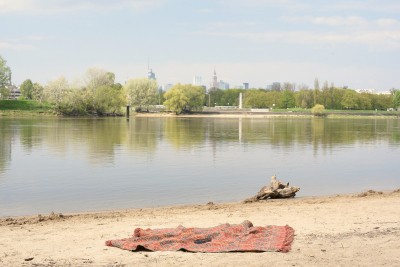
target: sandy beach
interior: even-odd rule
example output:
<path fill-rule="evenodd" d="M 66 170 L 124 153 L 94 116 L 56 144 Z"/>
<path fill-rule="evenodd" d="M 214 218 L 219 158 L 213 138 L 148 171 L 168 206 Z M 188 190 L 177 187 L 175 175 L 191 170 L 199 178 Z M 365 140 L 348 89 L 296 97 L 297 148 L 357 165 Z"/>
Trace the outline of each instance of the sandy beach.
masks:
<path fill-rule="evenodd" d="M 400 266 L 400 189 L 388 192 L 369 192 L 347 195 L 270 200 L 254 203 L 205 203 L 201 205 L 194 205 L 114 211 L 108 211 L 93 213 L 40 215 L 0 219 L 0 266 L 7 266 Z M 276 225 L 289 225 L 295 229 L 295 238 L 290 252 L 286 253 L 271 252 L 259 253 L 199 253 L 177 252 L 132 252 L 105 246 L 105 240 L 129 237 L 137 227 L 153 229 L 175 227 L 182 225 L 188 227 L 211 227 L 224 223 L 237 224 L 249 219 L 255 226 Z"/>

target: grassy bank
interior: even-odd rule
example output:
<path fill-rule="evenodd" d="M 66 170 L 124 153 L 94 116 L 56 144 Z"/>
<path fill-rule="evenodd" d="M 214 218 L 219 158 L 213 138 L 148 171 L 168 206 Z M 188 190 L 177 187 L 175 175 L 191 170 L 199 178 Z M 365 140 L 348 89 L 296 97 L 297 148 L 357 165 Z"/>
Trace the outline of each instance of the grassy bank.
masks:
<path fill-rule="evenodd" d="M 49 114 L 47 115 L 55 114 L 54 110 L 49 103 L 42 103 L 32 100 L 0 100 L 0 115 L 4 116 L 11 115 L 28 115 Z M 312 115 L 310 109 L 293 108 L 289 109 L 274 109 L 267 112 L 251 112 L 251 109 L 225 109 L 205 108 L 203 112 L 199 112 L 194 114 L 187 114 L 184 116 L 196 116 L 201 115 L 205 116 L 216 115 L 255 115 L 259 116 L 264 115 L 282 115 L 286 116 L 295 115 L 304 115 L 308 116 Z M 325 110 L 325 114 L 328 116 L 345 116 L 343 117 L 352 116 L 400 116 L 400 111 L 368 110 Z M 164 114 L 166 113 L 151 113 L 151 115 L 161 114 Z"/>
<path fill-rule="evenodd" d="M 51 105 L 47 103 L 41 103 L 36 101 L 30 100 L 0 100 L 0 114 L 3 115 L 27 115 L 32 114 L 30 115 L 41 114 L 52 114 L 53 112 Z"/>

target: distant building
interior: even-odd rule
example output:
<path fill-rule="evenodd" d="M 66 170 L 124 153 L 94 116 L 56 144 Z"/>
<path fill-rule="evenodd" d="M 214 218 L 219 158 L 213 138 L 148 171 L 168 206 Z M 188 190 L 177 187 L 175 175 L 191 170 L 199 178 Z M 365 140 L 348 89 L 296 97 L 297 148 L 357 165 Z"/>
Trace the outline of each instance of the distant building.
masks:
<path fill-rule="evenodd" d="M 274 82 L 269 86 L 267 88 L 273 91 L 281 91 L 281 84 L 278 82 Z"/>
<path fill-rule="evenodd" d="M 165 91 L 163 92 L 167 91 L 173 87 L 173 84 L 167 83 L 169 84 L 163 84 L 161 87 L 162 91 Z"/>
<path fill-rule="evenodd" d="M 8 97 L 10 99 L 17 99 L 21 96 L 21 92 L 20 90 L 16 85 L 12 84 L 8 86 L 8 87 L 10 94 Z"/>
<path fill-rule="evenodd" d="M 0 91 L 0 98 L 2 98 L 15 99 L 19 98 L 21 96 L 21 92 L 19 88 L 14 84 L 12 83 L 11 72 L 9 72 L 9 77 L 5 79 L 5 82 L 9 83 L 5 85 L 5 89 L 7 90 L 4 90 L 5 95 L 2 96 Z"/>
<path fill-rule="evenodd" d="M 216 72 L 214 69 L 214 73 L 212 78 L 212 82 L 210 84 L 210 89 L 220 88 L 219 87 L 219 86 L 217 78 Z"/>
<path fill-rule="evenodd" d="M 218 84 L 217 88 L 219 89 L 226 90 L 224 89 L 229 89 L 229 83 L 227 83 L 222 80 L 221 79 L 218 83 Z"/>
<path fill-rule="evenodd" d="M 358 90 L 354 90 L 358 93 L 365 93 L 376 94 L 376 93 L 375 89 L 356 89 Z"/>
<path fill-rule="evenodd" d="M 247 90 L 248 88 L 249 90 L 249 83 L 248 82 L 244 82 L 243 85 L 243 89 Z"/>
<path fill-rule="evenodd" d="M 148 79 L 152 80 L 156 80 L 156 77 L 154 72 L 152 72 L 152 69 L 148 69 L 148 76 L 147 74 L 148 78 Z"/>
<path fill-rule="evenodd" d="M 229 89 L 229 83 L 227 83 L 222 80 L 218 81 L 216 73 L 215 69 L 212 78 L 212 82 L 210 84 L 210 90 L 213 89 L 220 89 L 224 90 L 225 89 Z"/>
<path fill-rule="evenodd" d="M 203 85 L 202 81 L 202 77 L 200 76 L 195 75 L 194 77 L 193 75 L 193 80 L 192 84 L 196 86 L 201 86 Z"/>
<path fill-rule="evenodd" d="M 391 92 L 389 91 L 377 91 L 374 89 L 356 89 L 358 90 L 354 90 L 358 93 L 367 93 L 371 94 L 384 95 L 391 95 Z"/>

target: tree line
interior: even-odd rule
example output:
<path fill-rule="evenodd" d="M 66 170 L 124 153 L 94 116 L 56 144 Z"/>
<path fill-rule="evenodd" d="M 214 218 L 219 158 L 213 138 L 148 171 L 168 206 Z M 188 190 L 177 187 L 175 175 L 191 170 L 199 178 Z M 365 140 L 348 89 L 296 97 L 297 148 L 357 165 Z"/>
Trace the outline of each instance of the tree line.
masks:
<path fill-rule="evenodd" d="M 20 87 L 21 95 L 21 99 L 33 100 L 41 102 L 46 102 L 51 104 L 56 112 L 66 115 L 86 115 L 90 114 L 101 115 L 115 115 L 122 114 L 126 105 L 130 106 L 139 112 L 144 111 L 149 111 L 150 107 L 160 104 L 164 104 L 168 110 L 178 113 L 198 111 L 202 111 L 205 94 L 202 87 L 197 86 L 177 84 L 167 92 L 160 91 L 156 81 L 145 78 L 130 79 L 123 86 L 119 83 L 115 82 L 115 74 L 101 69 L 91 68 L 86 71 L 81 81 L 73 83 L 69 82 L 65 77 L 60 77 L 47 83 L 43 86 L 28 79 L 23 82 Z M 6 99 L 6 94 L 2 97 Z"/>
<path fill-rule="evenodd" d="M 243 95 L 243 107 L 252 108 L 276 108 L 280 109 L 295 108 L 301 108 L 308 109 L 318 104 L 323 105 L 326 109 L 345 110 L 385 110 L 389 108 L 396 108 L 400 106 L 400 91 L 394 90 L 390 95 L 386 94 L 358 93 L 354 90 L 341 88 L 330 87 L 326 89 L 302 89 L 298 91 L 288 90 L 283 90 L 279 91 L 262 89 L 255 89 L 243 90 L 239 89 L 223 90 L 215 89 L 210 92 L 210 101 L 211 105 L 238 105 L 238 97 L 241 92 Z"/>
<path fill-rule="evenodd" d="M 205 106 L 211 107 L 218 106 L 239 106 L 239 96 L 242 92 L 244 108 L 275 108 L 279 109 L 296 108 L 310 109 L 318 104 L 327 109 L 344 110 L 383 110 L 400 107 L 400 90 L 394 90 L 388 95 L 383 94 L 361 93 L 345 88 L 338 88 L 325 82 L 321 90 L 319 86 L 319 81 L 315 79 L 314 90 L 301 85 L 299 90 L 294 90 L 295 85 L 283 82 L 282 86 L 266 89 L 229 89 L 225 90 L 214 88 L 207 91 L 204 87 L 187 84 L 177 84 L 165 93 L 159 89 L 156 81 L 145 78 L 130 79 L 123 85 L 115 81 L 115 74 L 101 69 L 89 68 L 79 82 L 69 82 L 66 78 L 61 77 L 49 82 L 44 86 L 27 79 L 20 85 L 21 98 L 51 103 L 57 112 L 68 115 L 76 115 L 95 114 L 99 115 L 114 114 L 122 114 L 124 106 L 129 105 L 137 111 L 148 111 L 152 106 L 163 104 L 168 110 L 176 113 L 202 111 Z M 11 77 L 11 71 L 0 55 L 0 98 L 7 98 L 9 94 L 7 90 Z"/>

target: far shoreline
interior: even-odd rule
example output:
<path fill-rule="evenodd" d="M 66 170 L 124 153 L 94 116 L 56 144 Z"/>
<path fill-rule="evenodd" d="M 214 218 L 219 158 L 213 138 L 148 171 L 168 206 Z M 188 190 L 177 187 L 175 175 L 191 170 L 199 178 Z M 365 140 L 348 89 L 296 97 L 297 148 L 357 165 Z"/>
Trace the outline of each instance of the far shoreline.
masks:
<path fill-rule="evenodd" d="M 393 113 L 385 114 L 379 113 L 375 114 L 371 112 L 371 113 L 356 112 L 352 113 L 340 112 L 334 112 L 330 113 L 328 112 L 323 116 L 315 116 L 310 113 L 300 112 L 249 112 L 245 111 L 241 112 L 225 112 L 221 111 L 219 112 L 198 112 L 181 114 L 177 114 L 170 112 L 148 112 L 134 113 L 129 117 L 139 117 L 156 117 L 161 118 L 165 117 L 170 118 L 280 118 L 278 117 L 285 118 L 395 118 L 400 117 L 400 113 Z"/>
<path fill-rule="evenodd" d="M 225 109 L 205 108 L 205 110 L 196 112 L 176 114 L 173 112 L 154 110 L 147 112 L 132 112 L 128 117 L 125 113 L 97 115 L 93 114 L 79 115 L 66 115 L 60 114 L 51 109 L 45 110 L 18 110 L 14 109 L 6 110 L 0 110 L 0 118 L 5 117 L 11 117 L 15 118 L 22 117 L 48 117 L 71 118 L 96 118 L 119 117 L 123 118 L 148 117 L 190 118 L 270 118 L 274 117 L 323 118 L 389 118 L 396 118 L 400 117 L 400 111 L 392 111 L 356 110 L 325 110 L 324 114 L 320 116 L 313 115 L 310 110 L 301 110 L 297 109 L 293 110 L 266 110 L 234 109 Z"/>

